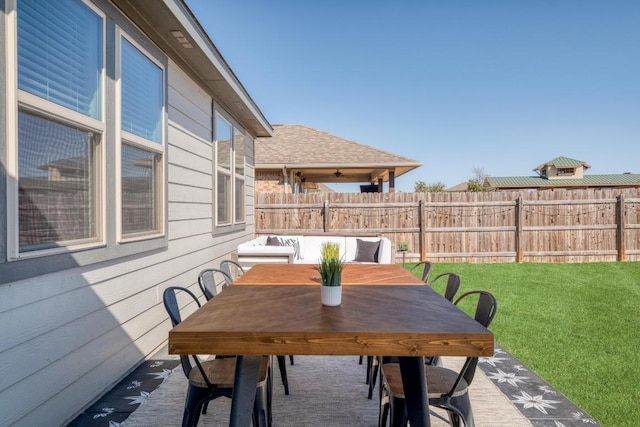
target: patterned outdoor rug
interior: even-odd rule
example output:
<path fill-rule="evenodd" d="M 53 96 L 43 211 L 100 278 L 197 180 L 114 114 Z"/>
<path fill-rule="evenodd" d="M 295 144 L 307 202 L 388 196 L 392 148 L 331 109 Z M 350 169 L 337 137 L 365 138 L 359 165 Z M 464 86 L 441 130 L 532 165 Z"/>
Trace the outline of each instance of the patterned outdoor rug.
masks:
<path fill-rule="evenodd" d="M 67 426 L 72 427 L 82 427 L 86 426 L 99 427 L 103 426 L 110 427 L 117 427 L 135 411 L 148 397 L 173 371 L 179 364 L 179 358 L 175 357 L 149 360 L 144 362 L 104 396 L 88 408 Z M 181 371 L 177 373 L 183 375 Z"/>
<path fill-rule="evenodd" d="M 176 356 L 164 356 L 167 358 L 146 361 L 102 398 L 76 418 L 69 426 L 73 427 L 90 426 L 120 427 L 143 402 L 146 406 L 144 416 L 131 417 L 132 425 L 179 425 L 184 401 L 185 379 Z M 492 358 L 481 358 L 478 367 L 490 382 L 494 384 L 510 403 L 523 415 L 523 419 L 535 427 L 550 427 L 601 426 L 597 422 L 497 344 L 495 354 Z M 314 360 L 311 356 L 301 356 L 295 366 L 288 367 L 291 395 L 286 397 L 289 404 L 302 397 L 303 391 L 310 391 L 314 398 L 316 410 L 324 399 L 329 399 L 332 410 L 328 412 L 339 425 L 375 426 L 377 422 L 377 403 L 365 398 L 366 390 L 363 379 L 363 365 L 356 371 L 355 362 L 349 361 L 347 369 L 340 379 L 363 389 L 351 393 L 344 390 L 339 405 L 326 394 L 327 388 L 319 384 L 310 384 L 306 375 L 313 376 L 308 363 Z M 178 393 L 170 392 L 176 402 L 169 402 L 169 397 L 165 395 L 159 399 L 163 402 L 161 414 L 146 404 L 148 398 L 173 372 L 172 381 L 176 381 Z M 325 358 L 314 363 L 324 377 L 327 371 L 339 371 L 340 358 Z M 489 423 L 481 421 L 482 414 L 477 414 L 476 425 L 511 427 L 512 423 L 493 418 Z M 279 372 L 275 367 L 274 396 L 280 397 Z M 444 419 L 436 414 L 432 414 L 432 424 L 443 425 Z M 293 404 L 293 412 L 304 406 L 303 400 Z M 201 425 L 212 425 L 212 420 L 202 416 Z M 357 396 L 359 400 L 352 402 L 348 401 L 350 394 Z M 149 414 L 160 417 L 156 422 L 148 418 Z M 346 414 L 340 414 L 338 409 L 345 406 Z M 352 420 L 350 424 L 341 424 L 345 420 Z M 226 405 L 221 412 L 225 413 L 229 410 Z M 327 425 L 328 420 L 317 421 Z M 281 413 L 288 409 L 279 407 Z M 344 378 L 346 374 L 354 378 Z M 318 386 L 319 390 L 309 388 Z M 296 375 L 297 368 L 302 370 Z M 221 404 L 228 405 L 228 401 Z"/>
<path fill-rule="evenodd" d="M 601 425 L 570 401 L 512 355 L 496 344 L 493 358 L 480 358 L 478 366 L 495 385 L 501 390 L 532 424 L 535 427 L 546 427 L 599 426 Z"/>

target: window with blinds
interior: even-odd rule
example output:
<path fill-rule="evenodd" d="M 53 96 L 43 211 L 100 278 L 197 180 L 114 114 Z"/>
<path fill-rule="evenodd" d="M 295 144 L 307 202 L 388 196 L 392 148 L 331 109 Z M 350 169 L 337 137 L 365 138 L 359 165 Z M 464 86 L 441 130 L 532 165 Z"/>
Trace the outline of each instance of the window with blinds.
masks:
<path fill-rule="evenodd" d="M 122 38 L 121 57 L 122 130 L 157 143 L 162 143 L 162 111 L 163 99 L 162 70 L 125 38 Z"/>
<path fill-rule="evenodd" d="M 102 118 L 102 84 L 101 80 L 103 64 L 103 26 L 101 17 L 79 0 L 58 0 L 54 1 L 20 0 L 17 7 L 18 27 L 18 88 L 22 90 L 59 105 L 98 120 Z"/>
<path fill-rule="evenodd" d="M 121 139 L 121 234 L 124 239 L 160 233 L 162 224 L 162 184 L 161 175 L 164 150 L 163 141 L 163 98 L 164 84 L 163 69 L 123 35 L 120 39 L 120 69 Z"/>
<path fill-rule="evenodd" d="M 100 160 L 99 147 L 103 133 L 102 110 L 103 88 L 103 18 L 80 0 L 59 0 L 55 2 L 20 0 L 17 4 L 17 85 L 19 97 L 18 130 L 18 253 L 24 253 L 39 250 L 98 241 L 101 235 L 98 223 L 100 203 L 97 196 L 99 183 L 97 171 Z M 49 114 L 48 110 L 55 110 L 55 114 Z M 19 96 L 24 93 L 32 96 Z"/>

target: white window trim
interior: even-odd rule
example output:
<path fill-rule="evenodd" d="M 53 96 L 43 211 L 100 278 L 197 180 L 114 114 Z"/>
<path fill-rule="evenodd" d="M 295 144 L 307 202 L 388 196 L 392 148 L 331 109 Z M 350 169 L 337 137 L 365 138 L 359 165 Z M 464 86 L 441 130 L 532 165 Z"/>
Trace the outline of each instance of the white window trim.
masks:
<path fill-rule="evenodd" d="M 167 75 L 165 67 L 159 62 L 143 47 L 120 27 L 116 26 L 115 39 L 116 97 L 115 134 L 116 148 L 115 157 L 116 185 L 116 242 L 123 243 L 157 238 L 165 235 L 165 218 L 166 192 L 165 188 L 166 164 L 165 158 L 166 154 L 166 88 L 164 83 Z M 123 37 L 142 53 L 161 70 L 162 74 L 161 142 L 157 143 L 122 130 L 122 119 L 121 48 Z M 156 222 L 158 226 L 157 231 L 126 234 L 122 234 L 122 148 L 123 142 L 128 145 L 162 155 L 162 161 L 158 162 L 158 170 L 155 177 L 156 183 Z"/>
<path fill-rule="evenodd" d="M 213 142 L 214 146 L 213 172 L 213 183 L 212 187 L 213 199 L 213 221 L 214 229 L 224 229 L 235 226 L 242 226 L 246 225 L 247 212 L 246 201 L 247 194 L 246 189 L 247 164 L 246 157 L 246 146 L 245 147 L 245 153 L 243 157 L 245 174 L 240 178 L 240 174 L 236 174 L 235 167 L 236 162 L 235 155 L 235 130 L 244 136 L 243 140 L 246 145 L 246 138 L 248 137 L 246 130 L 230 117 L 228 113 L 218 104 L 214 102 L 213 125 L 215 138 Z M 231 201 L 229 222 L 220 223 L 218 219 L 218 199 L 217 195 L 218 185 L 218 170 L 217 120 L 218 116 L 227 122 L 231 127 L 231 151 L 230 168 L 228 173 L 222 169 L 221 172 L 227 174 L 231 182 L 230 197 Z M 236 206 L 235 187 L 237 179 L 242 179 L 244 188 L 244 213 L 242 221 L 235 218 Z"/>
<path fill-rule="evenodd" d="M 101 108 L 102 118 L 98 120 L 67 109 L 54 103 L 18 89 L 18 43 L 17 0 L 6 0 L 6 44 L 6 109 L 7 127 L 6 131 L 7 143 L 7 224 L 7 261 L 14 261 L 101 247 L 105 245 L 104 235 L 105 225 L 105 195 L 104 186 L 106 181 L 104 163 L 105 159 L 106 73 L 106 14 L 91 3 L 85 0 L 81 0 L 84 5 L 88 7 L 102 19 L 102 33 Z M 18 113 L 21 109 L 58 122 L 101 134 L 95 155 L 96 181 L 96 239 L 90 242 L 83 241 L 82 243 L 66 242 L 64 246 L 21 253 L 19 249 L 19 204 Z"/>

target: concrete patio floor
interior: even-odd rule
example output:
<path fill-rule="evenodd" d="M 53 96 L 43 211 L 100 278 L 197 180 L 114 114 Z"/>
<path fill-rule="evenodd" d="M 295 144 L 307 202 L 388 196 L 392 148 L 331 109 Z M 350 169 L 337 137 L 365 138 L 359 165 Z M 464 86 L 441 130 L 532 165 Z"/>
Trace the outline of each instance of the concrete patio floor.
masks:
<path fill-rule="evenodd" d="M 330 426 L 378 426 L 378 399 L 367 400 L 368 387 L 365 383 L 366 366 L 358 364 L 358 356 L 295 356 L 295 365 L 287 365 L 290 395 L 284 396 L 278 368 L 274 365 L 273 425 L 286 427 L 315 425 Z M 470 390 L 476 426 L 481 427 L 507 426 L 511 427 L 530 426 L 543 427 L 596 426 L 600 425 L 503 349 L 497 346 L 495 357 L 482 359 Z M 175 356 L 159 354 L 126 379 L 70 424 L 75 427 L 82 426 L 176 426 L 181 424 L 187 382 Z M 230 400 L 222 398 L 211 403 L 207 414 L 201 417 L 199 426 L 227 426 Z M 446 413 L 433 408 L 431 419 L 433 427 L 448 426 Z M 462 362 L 462 358 L 445 358 L 445 365 L 456 369 Z"/>

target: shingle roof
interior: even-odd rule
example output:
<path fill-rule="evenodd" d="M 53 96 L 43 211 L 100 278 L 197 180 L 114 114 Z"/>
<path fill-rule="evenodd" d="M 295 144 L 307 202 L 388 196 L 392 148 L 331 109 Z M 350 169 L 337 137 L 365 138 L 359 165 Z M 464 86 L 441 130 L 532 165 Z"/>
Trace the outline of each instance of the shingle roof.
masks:
<path fill-rule="evenodd" d="M 544 177 L 535 176 L 523 177 L 488 177 L 486 181 L 491 188 L 526 188 L 549 187 L 592 187 L 596 186 L 600 187 L 611 186 L 640 186 L 640 174 L 607 174 L 605 175 L 586 175 L 581 179 L 555 179 L 551 180 Z"/>
<path fill-rule="evenodd" d="M 465 181 L 451 187 L 445 189 L 445 191 L 449 192 L 453 192 L 468 191 L 469 184 L 468 181 Z"/>
<path fill-rule="evenodd" d="M 273 136 L 269 138 L 255 138 L 255 163 L 257 169 L 278 165 L 285 165 L 289 167 L 325 167 L 342 168 L 358 166 L 387 167 L 406 166 L 409 170 L 422 166 L 421 162 L 336 136 L 304 125 L 273 125 Z"/>

